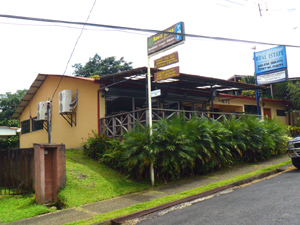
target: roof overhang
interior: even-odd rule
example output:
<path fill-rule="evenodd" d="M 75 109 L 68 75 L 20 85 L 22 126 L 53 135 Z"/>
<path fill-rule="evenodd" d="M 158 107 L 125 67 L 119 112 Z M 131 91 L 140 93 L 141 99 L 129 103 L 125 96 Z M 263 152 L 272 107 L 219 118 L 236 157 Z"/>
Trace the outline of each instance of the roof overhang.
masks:
<path fill-rule="evenodd" d="M 38 74 L 38 75 L 22 99 L 19 105 L 12 116 L 13 119 L 18 119 L 21 114 L 26 107 L 29 103 L 38 90 L 44 82 L 48 76 L 54 76 L 58 77 L 62 79 L 65 78 L 78 79 L 87 81 L 95 83 L 99 83 L 99 79 L 88 78 L 82 77 L 71 76 L 63 75 L 43 74 Z"/>
<path fill-rule="evenodd" d="M 189 74 L 181 73 L 179 77 L 170 78 L 159 82 L 154 82 L 153 76 L 155 72 L 162 71 L 158 69 L 151 68 L 152 83 L 152 87 L 160 88 L 161 87 L 168 86 L 168 88 L 172 87 L 178 90 L 189 90 L 197 92 L 209 92 L 209 93 L 213 90 L 219 93 L 226 93 L 234 91 L 243 90 L 266 89 L 266 86 L 249 84 L 221 79 Z M 102 89 L 109 86 L 117 85 L 124 82 L 129 83 L 136 83 L 145 84 L 146 75 L 147 71 L 147 67 L 142 67 L 114 74 L 102 76 L 100 78 L 100 82 L 103 86 L 102 85 Z"/>

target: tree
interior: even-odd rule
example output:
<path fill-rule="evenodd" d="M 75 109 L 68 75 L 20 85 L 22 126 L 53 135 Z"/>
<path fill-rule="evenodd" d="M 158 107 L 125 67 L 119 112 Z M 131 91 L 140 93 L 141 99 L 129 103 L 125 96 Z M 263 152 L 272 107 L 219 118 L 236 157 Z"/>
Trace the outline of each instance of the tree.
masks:
<path fill-rule="evenodd" d="M 28 91 L 24 89 L 25 90 L 17 90 L 17 92 L 13 94 L 11 92 L 7 92 L 4 94 L 0 94 L 0 125 L 5 126 L 15 126 L 19 124 L 14 120 L 11 120 L 11 117 L 14 113 L 21 101 L 21 100 L 26 93 Z"/>
<path fill-rule="evenodd" d="M 131 67 L 132 62 L 126 62 L 122 56 L 118 61 L 114 56 L 103 59 L 96 53 L 94 57 L 89 59 L 89 60 L 83 67 L 81 63 L 78 63 L 72 66 L 73 68 L 74 66 L 75 70 L 73 73 L 75 76 L 86 77 L 90 77 L 95 75 L 99 75 L 99 76 L 116 73 L 127 70 L 132 69 L 132 65 Z"/>
<path fill-rule="evenodd" d="M 292 103 L 294 109 L 300 109 L 300 82 L 298 81 L 296 82 L 288 82 L 287 87 L 287 93 L 288 101 L 289 99 Z"/>

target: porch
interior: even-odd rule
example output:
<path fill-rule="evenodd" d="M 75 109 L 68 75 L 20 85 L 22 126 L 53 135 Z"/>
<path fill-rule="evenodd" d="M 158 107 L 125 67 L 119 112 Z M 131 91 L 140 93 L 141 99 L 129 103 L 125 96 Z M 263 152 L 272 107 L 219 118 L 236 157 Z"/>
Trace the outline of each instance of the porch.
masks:
<path fill-rule="evenodd" d="M 148 107 L 143 109 L 135 110 L 133 111 L 120 113 L 113 115 L 108 116 L 99 119 L 99 133 L 105 135 L 109 137 L 116 138 L 121 137 L 123 134 L 132 130 L 138 125 L 140 125 L 145 128 L 148 124 L 149 118 Z M 183 115 L 188 120 L 195 116 L 202 118 L 214 119 L 215 120 L 220 121 L 228 119 L 233 116 L 240 118 L 244 116 L 254 116 L 260 118 L 263 116 L 258 115 L 239 113 L 213 112 L 209 111 L 196 111 L 176 110 L 172 109 L 152 108 L 152 119 L 153 123 L 161 119 L 167 119 L 171 118 L 176 115 L 176 116 Z"/>

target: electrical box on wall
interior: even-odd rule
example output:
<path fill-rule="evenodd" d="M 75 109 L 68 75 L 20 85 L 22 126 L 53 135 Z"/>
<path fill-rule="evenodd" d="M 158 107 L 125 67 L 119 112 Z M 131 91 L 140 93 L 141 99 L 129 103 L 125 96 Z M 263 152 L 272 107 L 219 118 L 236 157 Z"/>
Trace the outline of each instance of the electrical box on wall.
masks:
<path fill-rule="evenodd" d="M 37 106 L 37 120 L 40 121 L 47 120 L 47 115 L 46 117 L 47 109 L 47 105 L 46 101 L 42 101 L 38 103 Z"/>
<path fill-rule="evenodd" d="M 68 113 L 72 112 L 72 109 L 70 103 L 71 105 L 72 99 L 72 91 L 70 90 L 64 90 L 59 93 L 59 113 Z"/>

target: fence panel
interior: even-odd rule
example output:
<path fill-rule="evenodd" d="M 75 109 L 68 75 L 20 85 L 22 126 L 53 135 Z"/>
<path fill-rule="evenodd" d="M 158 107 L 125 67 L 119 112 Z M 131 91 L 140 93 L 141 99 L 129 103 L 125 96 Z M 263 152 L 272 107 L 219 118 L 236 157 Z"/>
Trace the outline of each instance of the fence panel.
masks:
<path fill-rule="evenodd" d="M 12 149 L 0 150 L 0 194 L 8 195 L 16 194 L 20 194 L 28 192 L 33 190 L 34 165 L 34 148 L 28 148 L 26 149 Z"/>

